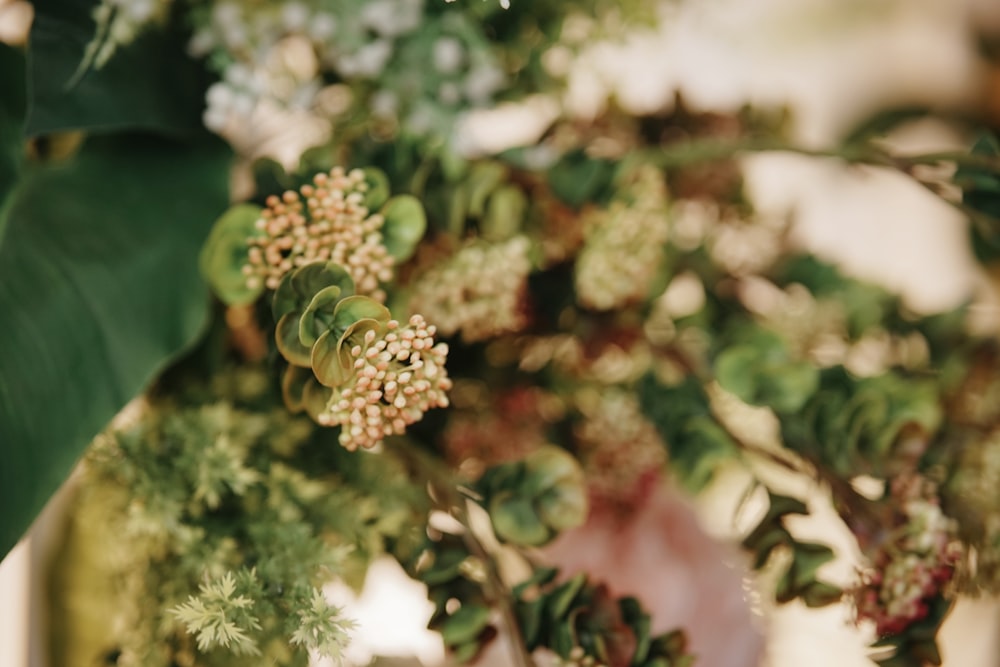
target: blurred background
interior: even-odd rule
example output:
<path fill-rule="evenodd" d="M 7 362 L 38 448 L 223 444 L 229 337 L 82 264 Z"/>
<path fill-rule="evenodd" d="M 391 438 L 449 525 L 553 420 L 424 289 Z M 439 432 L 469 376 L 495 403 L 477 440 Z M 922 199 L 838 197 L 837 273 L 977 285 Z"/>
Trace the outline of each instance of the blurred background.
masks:
<path fill-rule="evenodd" d="M 646 112 L 671 108 L 679 94 L 691 111 L 734 112 L 748 103 L 766 109 L 787 108 L 793 141 L 806 147 L 828 147 L 875 110 L 896 106 L 926 106 L 945 112 L 976 112 L 1000 121 L 1000 70 L 982 57 L 982 35 L 1000 35 L 1000 1 L 982 0 L 676 0 L 663 4 L 661 26 L 637 31 L 621 41 L 589 44 L 576 59 L 559 64 L 568 70 L 570 83 L 565 102 L 581 119 L 598 115 L 612 97 L 627 110 Z M 962 215 L 897 173 L 847 166 L 835 160 L 767 153 L 743 159 L 750 198 L 763 215 L 791 216 L 795 241 L 856 274 L 899 290 L 915 310 L 942 310 L 974 295 L 983 321 L 996 321 L 995 290 L 971 261 Z M 362 665 L 373 655 L 415 656 L 425 665 L 439 664 L 444 654 L 439 642 L 423 628 L 430 611 L 419 585 L 409 582 L 398 568 L 386 561 L 375 566 L 365 593 L 358 599 L 345 588 L 332 587 L 330 593 L 360 622 L 350 659 Z M 0 565 L 0 667 L 44 667 L 45 630 L 43 595 L 44 568 L 60 511 L 57 497 L 29 535 Z M 870 639 L 851 625 L 845 606 L 809 611 L 795 604 L 775 609 L 763 603 L 757 628 L 765 642 L 763 665 L 771 667 L 870 665 L 864 650 Z M 1000 664 L 1000 605 L 990 599 L 961 602 L 944 627 L 942 649 L 946 666 L 974 667 Z M 490 151 L 535 138 L 554 109 L 550 99 L 492 111 L 470 118 L 461 134 L 469 151 Z M 707 533 L 724 541 L 740 529 L 732 517 L 743 487 L 736 471 L 719 479 L 704 496 L 688 503 L 675 498 L 678 520 L 661 525 L 663 532 L 698 530 L 683 518 L 693 513 Z M 841 558 L 831 566 L 830 580 L 848 581 L 855 568 L 849 538 L 825 503 L 815 503 L 815 515 L 795 526 L 803 537 L 816 536 L 841 547 Z M 890 142 L 901 151 L 920 152 L 966 147 L 971 139 L 940 122 L 916 122 L 891 135 Z M 23 0 L 0 0 L 0 40 L 15 43 L 25 39 L 32 8 Z M 699 553 L 664 554 L 667 576 L 683 582 L 701 567 Z M 701 621 L 725 642 L 729 632 L 707 617 Z M 758 605 L 751 586 L 743 594 L 750 605 Z M 491 658 L 498 665 L 507 664 L 501 650 Z M 712 590 L 691 590 L 689 596 L 712 595 Z"/>

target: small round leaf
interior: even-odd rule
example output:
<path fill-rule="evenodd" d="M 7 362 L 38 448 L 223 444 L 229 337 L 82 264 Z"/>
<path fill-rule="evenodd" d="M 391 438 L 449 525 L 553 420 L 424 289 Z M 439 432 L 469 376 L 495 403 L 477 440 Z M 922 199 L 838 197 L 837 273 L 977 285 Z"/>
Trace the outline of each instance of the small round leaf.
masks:
<path fill-rule="evenodd" d="M 256 234 L 256 223 L 260 216 L 261 211 L 259 207 L 247 204 L 242 204 L 230 208 L 217 220 L 202 249 L 199 258 L 199 268 L 215 294 L 227 305 L 235 306 L 249 304 L 256 300 L 263 291 L 263 283 L 253 287 L 248 285 L 248 279 L 242 268 L 248 264 L 248 240 Z"/>
<path fill-rule="evenodd" d="M 427 223 L 424 209 L 420 201 L 411 195 L 399 195 L 389 200 L 382 209 L 381 213 L 385 221 L 382 231 L 383 235 L 383 242 L 389 254 L 395 258 L 398 262 L 402 262 L 411 257 L 417 245 L 426 232 Z"/>

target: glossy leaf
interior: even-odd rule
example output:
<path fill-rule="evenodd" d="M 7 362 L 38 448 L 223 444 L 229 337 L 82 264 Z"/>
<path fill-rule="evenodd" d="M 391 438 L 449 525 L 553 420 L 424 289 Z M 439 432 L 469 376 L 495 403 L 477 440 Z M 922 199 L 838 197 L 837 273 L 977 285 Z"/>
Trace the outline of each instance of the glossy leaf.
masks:
<path fill-rule="evenodd" d="M 217 142 L 204 141 L 193 147 L 140 137 L 129 137 L 117 140 L 92 140 L 66 163 L 34 168 L 23 175 L 7 211 L 7 229 L 0 248 L 0 308 L 5 324 L 0 329 L 0 503 L 4 510 L 0 526 L 0 553 L 6 553 L 65 477 L 87 444 L 128 401 L 142 391 L 165 366 L 199 337 L 208 316 L 208 295 L 197 269 L 197 255 L 213 221 L 226 208 L 229 152 Z"/>

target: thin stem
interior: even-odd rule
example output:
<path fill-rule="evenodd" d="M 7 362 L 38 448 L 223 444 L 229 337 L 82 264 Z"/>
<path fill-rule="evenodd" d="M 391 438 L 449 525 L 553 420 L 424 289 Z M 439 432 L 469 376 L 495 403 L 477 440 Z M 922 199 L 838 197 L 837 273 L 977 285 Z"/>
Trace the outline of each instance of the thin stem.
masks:
<path fill-rule="evenodd" d="M 464 527 L 463 540 L 470 553 L 482 562 L 486 576 L 484 591 L 489 599 L 496 604 L 507 631 L 513 654 L 515 667 L 537 667 L 527 651 L 507 588 L 500 576 L 493 559 L 472 530 L 466 503 L 470 501 L 461 491 L 444 465 L 432 455 L 412 443 L 393 449 L 397 454 L 414 465 L 437 492 L 442 493 L 442 508 L 452 514 Z"/>

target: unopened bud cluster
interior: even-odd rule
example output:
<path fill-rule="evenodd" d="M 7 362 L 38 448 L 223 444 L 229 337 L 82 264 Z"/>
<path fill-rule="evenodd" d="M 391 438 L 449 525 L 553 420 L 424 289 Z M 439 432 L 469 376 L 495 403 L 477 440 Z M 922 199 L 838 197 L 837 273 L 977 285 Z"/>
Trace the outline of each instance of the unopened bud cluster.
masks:
<path fill-rule="evenodd" d="M 638 181 L 632 190 L 632 201 L 617 200 L 606 210 L 592 212 L 585 221 L 585 242 L 576 263 L 575 281 L 578 300 L 583 306 L 597 310 L 610 310 L 646 300 L 663 261 L 665 245 L 669 237 L 669 222 L 666 210 L 666 191 L 660 172 L 650 168 L 639 172 Z"/>
<path fill-rule="evenodd" d="M 603 391 L 593 405 L 586 406 L 584 418 L 576 429 L 575 433 L 589 487 L 597 505 L 608 505 L 624 510 L 634 510 L 645 498 L 652 484 L 658 479 L 666 461 L 666 448 L 656 429 L 643 414 L 635 395 L 622 391 Z"/>
<path fill-rule="evenodd" d="M 428 270 L 416 282 L 410 304 L 411 310 L 421 312 L 436 323 L 440 331 L 447 336 L 459 333 L 466 342 L 482 341 L 500 334 L 520 330 L 524 325 L 523 301 L 531 266 L 528 251 L 530 247 L 529 240 L 521 235 L 504 242 L 491 244 L 477 242 L 464 247 L 451 258 Z"/>
<path fill-rule="evenodd" d="M 893 481 L 892 494 L 902 507 L 902 524 L 880 549 L 874 560 L 874 570 L 866 575 L 863 583 L 855 592 L 858 619 L 874 621 L 878 636 L 902 633 L 910 624 L 925 618 L 929 612 L 929 599 L 941 592 L 945 584 L 952 578 L 959 555 L 955 521 L 944 515 L 932 488 L 918 475 L 907 475 Z"/>
<path fill-rule="evenodd" d="M 393 279 L 394 260 L 387 252 L 381 231 L 385 221 L 381 214 L 370 214 L 364 202 L 368 188 L 363 170 L 356 169 L 346 173 L 341 167 L 334 167 L 330 172 L 317 174 L 312 183 L 302 186 L 298 192 L 286 191 L 281 197 L 273 195 L 267 199 L 267 205 L 256 224 L 258 235 L 249 239 L 248 262 L 243 269 L 248 286 L 255 289 L 262 285 L 270 289 L 276 289 L 283 276 L 294 269 L 316 261 L 333 261 L 344 267 L 354 281 L 357 292 L 384 302 L 385 296 L 379 285 Z"/>
<path fill-rule="evenodd" d="M 335 389 L 326 409 L 317 419 L 322 425 L 341 425 L 340 443 L 349 450 L 375 447 L 384 437 L 403 434 L 407 426 L 420 420 L 428 409 L 448 406 L 447 391 L 453 386 L 444 368 L 448 349 L 446 343 L 434 343 L 435 326 L 427 324 L 421 315 L 413 315 L 405 326 L 391 319 L 379 335 L 375 330 L 368 330 L 361 341 L 351 347 L 349 351 L 353 372 L 348 381 Z"/>

